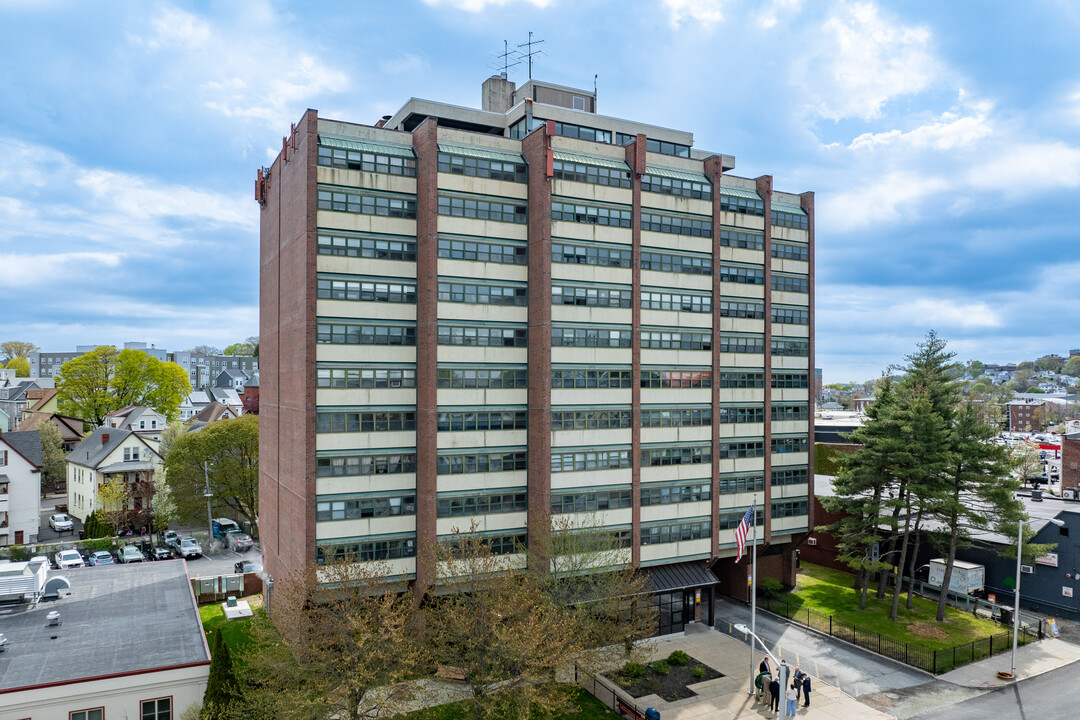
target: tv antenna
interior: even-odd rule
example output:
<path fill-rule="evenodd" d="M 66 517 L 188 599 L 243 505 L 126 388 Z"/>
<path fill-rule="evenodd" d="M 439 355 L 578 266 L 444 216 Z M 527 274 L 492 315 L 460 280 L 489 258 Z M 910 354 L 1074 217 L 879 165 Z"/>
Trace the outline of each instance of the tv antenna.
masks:
<path fill-rule="evenodd" d="M 522 63 L 517 50 L 509 50 L 508 41 L 504 40 L 504 52 L 492 54 L 497 61 L 487 66 L 498 71 L 503 79 L 508 79 L 508 73 L 509 69 Z"/>
<path fill-rule="evenodd" d="M 544 40 L 533 41 L 533 32 L 530 30 L 528 42 L 517 45 L 519 57 L 527 58 L 528 62 L 528 70 L 529 80 L 532 80 L 532 72 L 533 56 L 546 54 L 541 50 L 537 49 L 533 50 L 534 46 L 538 46 L 544 43 Z M 525 47 L 525 51 L 520 49 Z"/>

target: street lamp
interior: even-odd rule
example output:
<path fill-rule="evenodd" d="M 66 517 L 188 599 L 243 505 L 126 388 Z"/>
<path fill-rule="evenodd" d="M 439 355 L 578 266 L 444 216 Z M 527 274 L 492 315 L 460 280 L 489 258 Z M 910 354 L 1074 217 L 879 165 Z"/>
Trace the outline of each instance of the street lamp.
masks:
<path fill-rule="evenodd" d="M 1018 521 L 1018 535 L 1016 569 L 1014 597 L 1013 634 L 1011 660 L 1011 674 L 1013 679 L 1017 678 L 1016 667 L 1016 661 L 1020 615 L 1020 584 L 1022 553 L 1022 530 L 1025 525 L 1042 519 Z M 1064 521 L 1050 517 L 1047 521 L 1060 527 L 1065 525 Z"/>
<path fill-rule="evenodd" d="M 763 640 L 753 632 L 744 624 L 736 624 L 733 626 L 736 631 L 741 632 L 752 637 L 757 640 L 760 644 L 764 651 L 778 668 L 781 661 L 769 651 Z"/>

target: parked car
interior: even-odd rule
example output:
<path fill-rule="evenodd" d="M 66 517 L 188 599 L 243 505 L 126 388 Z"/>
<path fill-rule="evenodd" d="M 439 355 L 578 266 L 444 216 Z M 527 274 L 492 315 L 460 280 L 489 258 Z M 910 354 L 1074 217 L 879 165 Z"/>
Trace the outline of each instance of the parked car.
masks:
<path fill-rule="evenodd" d="M 173 558 L 172 550 L 170 548 L 161 546 L 153 546 L 150 551 L 150 558 L 153 560 L 167 560 Z"/>
<path fill-rule="evenodd" d="M 249 560 L 242 560 L 234 564 L 234 569 L 237 574 L 242 574 L 256 571 L 256 563 Z"/>
<path fill-rule="evenodd" d="M 211 521 L 212 536 L 216 538 L 225 539 L 230 533 L 241 532 L 241 529 L 235 521 L 227 518 L 216 518 Z"/>
<path fill-rule="evenodd" d="M 59 513 L 50 516 L 49 520 L 49 524 L 52 529 L 57 532 L 73 532 L 74 528 L 74 523 L 65 513 Z"/>
<path fill-rule="evenodd" d="M 57 569 L 66 569 L 70 568 L 83 567 L 84 563 L 82 557 L 77 550 L 71 549 L 57 552 L 54 557 Z"/>
<path fill-rule="evenodd" d="M 174 547 L 178 543 L 180 535 L 176 531 L 172 530 L 166 530 L 163 535 L 164 539 L 165 545 L 169 547 Z"/>
<path fill-rule="evenodd" d="M 132 545 L 127 545 L 122 548 L 118 554 L 118 561 L 125 564 L 137 562 L 143 562 L 145 559 L 143 555 L 139 549 Z"/>
<path fill-rule="evenodd" d="M 174 552 L 183 558 L 198 557 L 202 555 L 201 545 L 191 536 L 181 536 L 177 544 L 173 546 Z"/>
<path fill-rule="evenodd" d="M 88 559 L 88 564 L 91 566 L 111 565 L 115 564 L 114 558 L 110 552 L 101 550 L 92 552 Z"/>
<path fill-rule="evenodd" d="M 239 532 L 231 532 L 226 537 L 226 545 L 229 549 L 240 552 L 250 550 L 253 546 L 253 540 L 247 533 Z"/>

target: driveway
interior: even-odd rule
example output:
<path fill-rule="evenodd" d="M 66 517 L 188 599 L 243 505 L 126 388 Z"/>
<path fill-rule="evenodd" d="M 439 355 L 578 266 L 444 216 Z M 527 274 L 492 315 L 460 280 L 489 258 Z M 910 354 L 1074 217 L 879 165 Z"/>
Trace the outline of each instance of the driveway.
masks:
<path fill-rule="evenodd" d="M 74 531 L 60 534 L 53 530 L 49 524 L 49 517 L 58 512 L 55 508 L 57 504 L 66 504 L 68 498 L 64 495 L 52 495 L 41 500 L 39 504 L 39 524 L 38 543 L 53 542 L 59 540 L 69 541 L 73 539 L 78 541 L 79 533 L 82 529 L 82 523 L 75 518 L 71 518 L 74 523 Z"/>
<path fill-rule="evenodd" d="M 255 566 L 254 572 L 261 572 L 262 568 L 261 555 L 258 545 L 250 550 L 240 553 L 220 547 L 208 548 L 203 541 L 204 555 L 187 561 L 188 574 L 190 578 L 221 575 L 234 573 L 234 566 L 237 561 L 244 560 L 254 562 Z"/>

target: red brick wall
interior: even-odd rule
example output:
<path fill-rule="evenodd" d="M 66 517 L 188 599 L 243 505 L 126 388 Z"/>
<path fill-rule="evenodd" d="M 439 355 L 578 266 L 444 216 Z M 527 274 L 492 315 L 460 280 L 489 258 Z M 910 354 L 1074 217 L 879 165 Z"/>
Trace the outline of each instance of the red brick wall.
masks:
<path fill-rule="evenodd" d="M 1080 488 L 1080 435 L 1062 437 L 1061 484 L 1062 490 L 1069 488 Z"/>
<path fill-rule="evenodd" d="M 625 158 L 632 171 L 632 224 L 631 228 L 632 250 L 632 334 L 631 357 L 632 387 L 631 392 L 632 414 L 631 441 L 632 538 L 632 565 L 640 568 L 641 516 L 641 391 L 640 383 L 641 367 L 641 175 L 645 173 L 647 166 L 646 135 L 638 133 L 635 141 L 625 147 Z"/>
<path fill-rule="evenodd" d="M 771 342 L 772 335 L 771 320 L 771 204 L 773 188 L 773 177 L 766 175 L 756 179 L 756 190 L 764 202 L 764 338 L 763 346 L 764 354 L 764 472 L 765 488 L 763 505 L 765 521 L 764 540 L 768 544 L 772 539 L 771 525 L 771 436 L 772 432 L 771 413 L 771 373 L 772 365 Z M 714 341 L 714 346 L 720 342 L 718 336 Z M 718 222 L 714 219 L 714 227 L 719 226 Z"/>
<path fill-rule="evenodd" d="M 851 568 L 837 559 L 839 552 L 837 546 L 837 538 L 830 533 L 822 532 L 814 532 L 811 525 L 810 537 L 816 539 L 816 545 L 811 545 L 804 541 L 799 548 L 802 560 L 831 568 L 850 572 Z M 829 525 L 840 520 L 842 515 L 825 511 L 816 495 L 811 503 L 817 524 L 822 526 Z"/>

